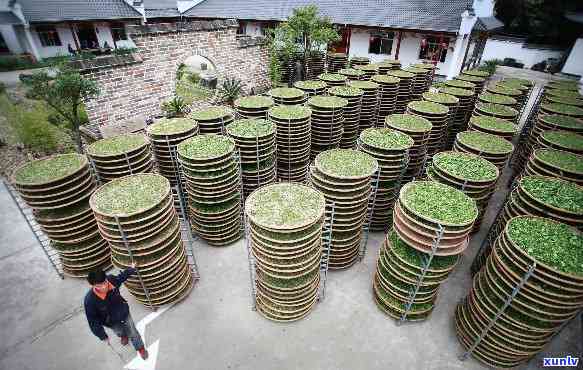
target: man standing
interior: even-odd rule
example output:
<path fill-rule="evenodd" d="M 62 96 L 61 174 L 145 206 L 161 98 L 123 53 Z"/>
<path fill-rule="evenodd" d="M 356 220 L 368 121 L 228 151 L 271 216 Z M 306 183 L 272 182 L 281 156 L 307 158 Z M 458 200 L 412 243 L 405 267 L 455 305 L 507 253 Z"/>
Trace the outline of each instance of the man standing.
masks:
<path fill-rule="evenodd" d="M 138 271 L 133 266 L 123 271 L 118 276 L 107 275 L 102 270 L 89 272 L 87 279 L 92 288 L 86 295 L 84 301 L 84 307 L 89 326 L 94 335 L 109 345 L 109 339 L 103 327 L 111 328 L 120 338 L 122 345 L 127 345 L 130 338 L 134 347 L 144 361 L 148 358 L 148 354 L 141 337 L 135 326 L 129 311 L 129 307 L 127 303 L 120 293 L 119 288 L 129 277 Z"/>

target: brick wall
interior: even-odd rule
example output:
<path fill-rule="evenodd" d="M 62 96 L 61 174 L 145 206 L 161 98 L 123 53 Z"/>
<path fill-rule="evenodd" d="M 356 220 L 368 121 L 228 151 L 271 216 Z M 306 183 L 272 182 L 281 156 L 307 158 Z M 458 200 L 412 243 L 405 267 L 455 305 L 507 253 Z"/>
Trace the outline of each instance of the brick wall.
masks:
<path fill-rule="evenodd" d="M 142 116 L 152 116 L 160 113 L 160 104 L 174 95 L 176 80 L 176 72 L 179 65 L 192 55 L 201 55 L 213 62 L 216 67 L 219 78 L 234 77 L 242 80 L 246 90 L 264 88 L 269 84 L 267 49 L 258 42 L 236 40 L 236 21 L 195 22 L 172 24 L 140 25 L 129 31 L 138 50 L 134 56 L 126 58 L 121 62 L 111 56 L 113 62 L 101 61 L 79 66 L 85 78 L 94 79 L 98 84 L 101 91 L 100 96 L 86 103 L 90 122 L 101 126 Z"/>

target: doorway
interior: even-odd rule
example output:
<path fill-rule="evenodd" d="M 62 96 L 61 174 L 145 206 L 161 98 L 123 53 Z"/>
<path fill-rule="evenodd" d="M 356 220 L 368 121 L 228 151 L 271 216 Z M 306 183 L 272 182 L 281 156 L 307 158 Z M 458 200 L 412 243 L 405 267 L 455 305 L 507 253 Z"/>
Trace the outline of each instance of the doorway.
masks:
<path fill-rule="evenodd" d="M 77 24 L 77 35 L 79 43 L 81 49 L 96 49 L 100 48 L 94 26 L 91 24 Z"/>

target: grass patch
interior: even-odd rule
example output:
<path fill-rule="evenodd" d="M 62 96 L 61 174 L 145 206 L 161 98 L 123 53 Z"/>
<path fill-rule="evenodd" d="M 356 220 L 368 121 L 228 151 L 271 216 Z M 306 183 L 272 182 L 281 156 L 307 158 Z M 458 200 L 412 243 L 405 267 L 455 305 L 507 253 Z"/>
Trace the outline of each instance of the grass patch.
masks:
<path fill-rule="evenodd" d="M 395 129 L 401 129 L 407 131 L 423 133 L 432 130 L 432 123 L 425 118 L 410 114 L 393 114 L 386 117 L 385 121 L 385 125 Z"/>
<path fill-rule="evenodd" d="M 441 152 L 433 156 L 433 165 L 445 172 L 457 178 L 472 181 L 494 181 L 498 175 L 498 171 L 496 166 L 487 160 L 479 156 L 466 153 L 456 152 Z"/>
<path fill-rule="evenodd" d="M 364 92 L 360 89 L 354 87 L 344 86 L 337 86 L 329 89 L 328 92 L 329 94 L 342 97 L 357 97 L 362 96 Z"/>
<path fill-rule="evenodd" d="M 475 89 L 476 85 L 473 83 L 467 81 L 455 80 L 448 80 L 444 82 L 447 86 L 460 88 L 465 89 Z"/>
<path fill-rule="evenodd" d="M 230 109 L 226 107 L 216 106 L 218 107 L 212 107 L 203 109 L 192 113 L 189 117 L 197 121 L 213 121 L 227 118 L 232 114 Z"/>
<path fill-rule="evenodd" d="M 235 106 L 239 108 L 252 109 L 262 109 L 262 108 L 266 109 L 271 107 L 274 105 L 274 101 L 269 97 L 254 95 L 256 96 L 252 96 L 244 97 L 240 98 L 235 101 Z"/>
<path fill-rule="evenodd" d="M 177 81 L 176 88 L 176 96 L 182 98 L 185 104 L 190 105 L 196 101 L 200 101 L 208 99 L 214 95 L 215 91 L 192 83 L 185 78 L 181 80 Z"/>
<path fill-rule="evenodd" d="M 314 107 L 321 108 L 334 109 L 343 108 L 348 105 L 348 100 L 341 98 L 333 96 L 314 96 L 307 101 L 309 105 Z"/>
<path fill-rule="evenodd" d="M 148 143 L 148 142 L 145 136 L 141 134 L 127 134 L 99 140 L 88 146 L 86 150 L 89 155 L 102 156 L 112 156 L 121 155 L 139 149 Z"/>
<path fill-rule="evenodd" d="M 91 198 L 92 205 L 97 212 L 108 215 L 127 216 L 149 209 L 159 204 L 168 196 L 169 186 L 169 181 L 160 175 L 148 174 L 140 174 L 117 179 L 110 182 L 98 189 Z"/>
<path fill-rule="evenodd" d="M 414 145 L 414 141 L 410 136 L 398 131 L 386 128 L 368 128 L 361 132 L 360 137 L 363 143 L 377 148 L 391 150 L 405 150 Z"/>
<path fill-rule="evenodd" d="M 272 107 L 269 111 L 269 116 L 277 119 L 281 119 L 285 120 L 290 119 L 297 120 L 310 118 L 311 114 L 311 110 L 306 107 L 298 105 L 291 105 L 289 106 L 278 106 Z"/>
<path fill-rule="evenodd" d="M 407 107 L 414 110 L 418 112 L 425 113 L 433 115 L 443 115 L 449 113 L 449 108 L 443 105 L 437 103 L 426 101 L 413 101 L 408 104 Z"/>
<path fill-rule="evenodd" d="M 369 81 L 360 81 L 354 80 L 356 81 L 348 81 L 348 86 L 351 87 L 358 88 L 364 90 L 369 90 L 378 89 L 379 87 L 380 86 L 376 83 Z"/>
<path fill-rule="evenodd" d="M 579 276 L 583 275 L 583 239 L 583 235 L 567 225 L 542 218 L 528 217 L 516 217 L 509 221 L 507 227 L 509 239 L 535 260 L 548 265 L 562 272 L 574 274 Z"/>
<path fill-rule="evenodd" d="M 243 120 L 238 120 L 226 126 L 226 130 L 229 135 L 234 136 L 248 138 L 262 137 L 274 134 L 275 132 L 275 126 L 273 123 L 263 119 L 241 119 Z"/>
<path fill-rule="evenodd" d="M 28 163 L 18 169 L 14 174 L 14 178 L 18 184 L 28 185 L 45 184 L 65 177 L 74 173 L 83 167 L 87 163 L 85 156 L 75 153 L 60 155 L 45 159 L 36 160 Z"/>
<path fill-rule="evenodd" d="M 186 118 L 163 118 L 158 120 L 147 128 L 148 132 L 155 135 L 171 135 L 185 133 L 192 130 L 196 127 L 196 123 L 190 119 Z"/>
<path fill-rule="evenodd" d="M 515 109 L 503 105 L 491 103 L 484 103 L 478 102 L 477 106 L 478 110 L 480 110 L 487 113 L 510 118 L 516 117 L 519 113 Z"/>
<path fill-rule="evenodd" d="M 346 149 L 333 149 L 320 153 L 316 158 L 315 163 L 317 167 L 326 174 L 343 178 L 350 177 L 361 177 L 372 176 L 378 166 L 377 161 L 371 156 L 365 153 L 354 150 Z"/>
<path fill-rule="evenodd" d="M 317 80 L 309 80 L 305 81 L 299 81 L 295 83 L 294 82 L 294 87 L 304 90 L 316 90 L 323 89 L 327 88 L 327 84 L 325 82 Z"/>
<path fill-rule="evenodd" d="M 568 152 L 556 150 L 548 149 L 541 149 L 537 150 L 536 149 L 534 154 L 536 158 L 548 164 L 561 170 L 583 174 L 583 156 Z"/>
<path fill-rule="evenodd" d="M 571 105 L 556 103 L 548 103 L 542 105 L 542 108 L 548 111 L 559 114 L 573 116 L 583 116 L 583 109 Z"/>
<path fill-rule="evenodd" d="M 183 157 L 190 159 L 200 160 L 201 159 L 209 159 L 223 156 L 232 152 L 235 147 L 233 140 L 224 135 L 210 134 L 202 135 L 195 136 L 184 141 L 177 146 L 178 153 Z"/>
<path fill-rule="evenodd" d="M 402 189 L 400 199 L 407 208 L 424 217 L 442 223 L 453 225 L 465 225 L 474 221 L 478 213 L 478 209 L 475 202 L 461 191 L 447 185 L 432 181 L 416 181 L 406 184 Z"/>
<path fill-rule="evenodd" d="M 470 119 L 471 124 L 489 131 L 494 131 L 502 133 L 510 133 L 515 134 L 518 130 L 518 126 L 509 121 L 501 118 L 486 116 L 472 116 Z"/>
<path fill-rule="evenodd" d="M 347 69 L 342 69 L 337 72 L 340 74 L 346 76 L 356 77 L 360 77 L 365 75 L 365 72 L 354 68 L 345 68 Z"/>
<path fill-rule="evenodd" d="M 458 133 L 457 138 L 460 143 L 479 151 L 495 154 L 509 154 L 513 149 L 513 145 L 507 140 L 498 136 L 491 134 L 473 131 L 466 131 Z"/>
<path fill-rule="evenodd" d="M 571 182 L 556 178 L 537 176 L 526 176 L 520 180 L 520 186 L 530 195 L 536 200 L 545 204 L 574 213 L 579 215 L 583 215 L 583 188 Z"/>
<path fill-rule="evenodd" d="M 347 77 L 341 74 L 333 73 L 325 73 L 319 75 L 318 78 L 323 81 L 336 82 L 341 82 L 346 81 Z"/>
<path fill-rule="evenodd" d="M 264 187 L 250 195 L 246 202 L 246 213 L 251 216 L 256 223 L 263 226 L 275 228 L 294 228 L 315 223 L 320 219 L 324 212 L 325 206 L 325 198 L 321 193 L 307 186 L 291 183 L 279 183 Z"/>
<path fill-rule="evenodd" d="M 551 130 L 549 131 L 545 131 L 540 135 L 543 139 L 551 143 L 570 150 L 574 150 L 579 152 L 583 150 L 583 135 L 580 135 L 565 131 L 555 131 Z"/>
<path fill-rule="evenodd" d="M 385 75 L 374 75 L 371 80 L 378 83 L 385 84 L 397 84 L 400 82 L 399 78 L 393 76 Z"/>
<path fill-rule="evenodd" d="M 451 87 L 445 86 L 447 87 L 439 87 L 438 91 L 441 93 L 449 94 L 458 97 L 468 97 L 473 96 L 473 92 L 471 90 L 463 89 L 464 88 Z"/>
<path fill-rule="evenodd" d="M 484 93 L 479 96 L 479 99 L 483 101 L 483 102 L 490 103 L 508 105 L 513 105 L 517 104 L 517 100 L 507 95 L 503 95 L 490 93 Z"/>
<path fill-rule="evenodd" d="M 426 92 L 422 95 L 425 100 L 436 103 L 443 104 L 456 104 L 460 101 L 459 100 L 458 98 L 452 95 L 443 93 Z"/>
<path fill-rule="evenodd" d="M 300 89 L 294 88 L 287 88 L 284 87 L 280 88 L 276 88 L 269 91 L 269 93 L 272 97 L 281 98 L 292 99 L 297 98 L 301 98 L 304 96 L 304 92 Z"/>
<path fill-rule="evenodd" d="M 557 114 L 548 114 L 550 115 L 541 116 L 542 121 L 551 125 L 556 126 L 560 128 L 580 130 L 583 130 L 583 120 L 573 117 Z"/>

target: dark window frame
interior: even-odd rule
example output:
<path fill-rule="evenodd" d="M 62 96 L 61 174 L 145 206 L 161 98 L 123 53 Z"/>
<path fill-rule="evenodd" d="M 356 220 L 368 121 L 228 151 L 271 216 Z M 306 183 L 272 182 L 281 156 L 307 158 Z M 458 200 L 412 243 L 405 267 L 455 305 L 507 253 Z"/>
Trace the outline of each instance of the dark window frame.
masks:
<path fill-rule="evenodd" d="M 46 47 L 53 47 L 62 46 L 62 44 L 58 31 L 56 27 L 51 25 L 45 25 L 41 26 L 36 26 L 35 29 L 41 44 L 41 46 Z"/>
<path fill-rule="evenodd" d="M 9 53 L 10 51 L 6 42 L 2 34 L 0 32 L 0 53 Z"/>
<path fill-rule="evenodd" d="M 371 34 L 369 38 L 369 45 L 368 52 L 369 54 L 384 55 L 392 55 L 393 44 L 395 37 L 394 32 L 386 32 L 380 33 Z"/>
<path fill-rule="evenodd" d="M 426 60 L 433 60 L 433 53 L 437 52 L 440 48 L 441 43 L 445 43 L 446 47 L 441 49 L 441 53 L 438 59 L 438 62 L 442 63 L 446 60 L 449 44 L 449 37 L 431 36 L 428 35 L 423 37 L 427 40 L 427 44 L 424 49 L 420 43 L 419 55 L 419 59 Z"/>

